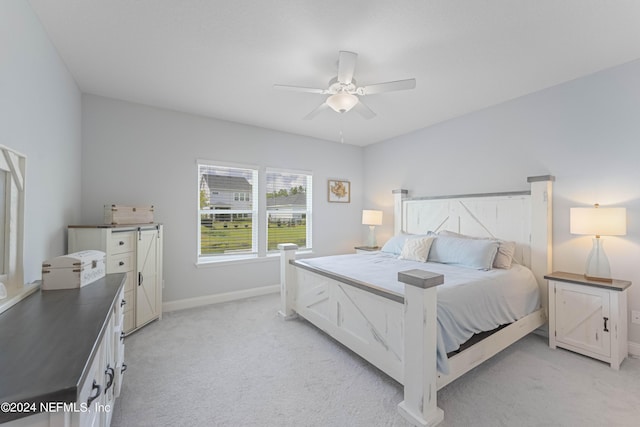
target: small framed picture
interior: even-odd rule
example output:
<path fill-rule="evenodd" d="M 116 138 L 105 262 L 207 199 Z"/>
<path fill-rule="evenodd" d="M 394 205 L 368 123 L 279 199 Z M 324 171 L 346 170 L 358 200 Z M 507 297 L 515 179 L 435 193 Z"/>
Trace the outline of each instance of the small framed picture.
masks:
<path fill-rule="evenodd" d="M 328 201 L 336 203 L 350 203 L 350 182 L 343 180 L 328 180 Z"/>

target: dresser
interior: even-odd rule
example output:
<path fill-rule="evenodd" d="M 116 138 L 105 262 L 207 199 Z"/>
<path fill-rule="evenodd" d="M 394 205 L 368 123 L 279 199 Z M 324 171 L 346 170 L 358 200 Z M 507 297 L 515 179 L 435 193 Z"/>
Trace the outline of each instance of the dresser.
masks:
<path fill-rule="evenodd" d="M 110 274 L 82 288 L 35 292 L 0 315 L 0 342 L 2 346 L 0 353 L 0 400 L 3 406 L 0 412 L 0 424 L 9 427 L 61 427 L 110 426 L 114 401 L 119 396 L 126 366 L 124 362 L 124 338 L 122 333 L 123 311 L 126 304 L 124 297 L 124 274 Z"/>
<path fill-rule="evenodd" d="M 68 253 L 91 249 L 106 252 L 106 273 L 126 273 L 125 294 L 126 303 L 124 314 L 124 333 L 128 334 L 161 317 L 162 311 L 162 289 L 163 285 L 162 264 L 162 257 L 163 227 L 160 223 L 139 225 L 108 225 L 86 226 L 73 225 L 68 227 Z"/>

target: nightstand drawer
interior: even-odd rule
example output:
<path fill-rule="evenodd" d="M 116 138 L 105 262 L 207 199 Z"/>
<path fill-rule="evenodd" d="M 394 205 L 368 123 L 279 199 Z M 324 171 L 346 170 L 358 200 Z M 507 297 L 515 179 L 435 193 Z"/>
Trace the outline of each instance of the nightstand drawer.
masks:
<path fill-rule="evenodd" d="M 552 282 L 555 295 L 555 335 L 556 345 L 565 345 L 584 350 L 607 357 L 611 356 L 611 321 L 609 292 L 602 290 L 568 283 Z"/>

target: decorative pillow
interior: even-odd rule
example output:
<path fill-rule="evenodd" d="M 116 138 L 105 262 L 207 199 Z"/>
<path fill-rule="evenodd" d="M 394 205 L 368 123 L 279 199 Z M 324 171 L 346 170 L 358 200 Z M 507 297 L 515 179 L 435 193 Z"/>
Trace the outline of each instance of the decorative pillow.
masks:
<path fill-rule="evenodd" d="M 384 252 L 396 255 L 400 255 L 401 252 L 406 240 L 411 237 L 416 237 L 409 234 L 401 234 L 396 236 L 395 236 L 390 239 L 385 243 L 381 249 L 381 252 Z"/>
<path fill-rule="evenodd" d="M 409 234 L 403 233 L 393 237 L 386 242 L 381 249 L 381 252 L 384 252 L 396 255 L 400 255 L 406 240 L 410 238 L 420 237 L 424 237 L 432 235 L 436 235 L 432 232 L 429 232 L 425 235 L 421 235 Z"/>
<path fill-rule="evenodd" d="M 482 269 L 487 270 L 491 269 L 498 247 L 498 242 L 494 240 L 474 239 L 454 237 L 439 235 L 433 242 L 428 257 L 428 261 L 449 264 L 453 264 L 465 266 L 477 269 Z"/>
<path fill-rule="evenodd" d="M 498 242 L 499 246 L 493 264 L 493 268 L 509 269 L 513 261 L 516 245 L 516 243 L 512 241 L 505 241 L 498 239 L 478 237 L 470 236 L 453 232 L 448 230 L 443 230 L 438 233 L 439 235 L 482 240 L 494 240 Z"/>
<path fill-rule="evenodd" d="M 414 238 L 410 238 L 405 241 L 402 251 L 399 258 L 402 259 L 417 261 L 422 262 L 426 262 L 432 243 L 435 237 L 416 237 Z"/>

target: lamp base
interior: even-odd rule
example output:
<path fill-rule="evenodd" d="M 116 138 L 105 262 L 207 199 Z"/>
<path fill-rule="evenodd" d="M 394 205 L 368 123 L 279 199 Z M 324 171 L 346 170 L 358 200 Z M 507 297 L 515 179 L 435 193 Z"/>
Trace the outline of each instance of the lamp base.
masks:
<path fill-rule="evenodd" d="M 597 237 L 592 239 L 593 244 L 592 249 L 587 259 L 585 277 L 586 279 L 591 280 L 609 283 L 612 282 L 609 262 L 604 250 L 603 245 L 600 238 Z"/>
<path fill-rule="evenodd" d="M 371 248 L 376 247 L 377 247 L 377 244 L 375 236 L 375 227 L 374 225 L 370 225 L 369 228 L 369 234 L 368 239 L 367 246 Z"/>

